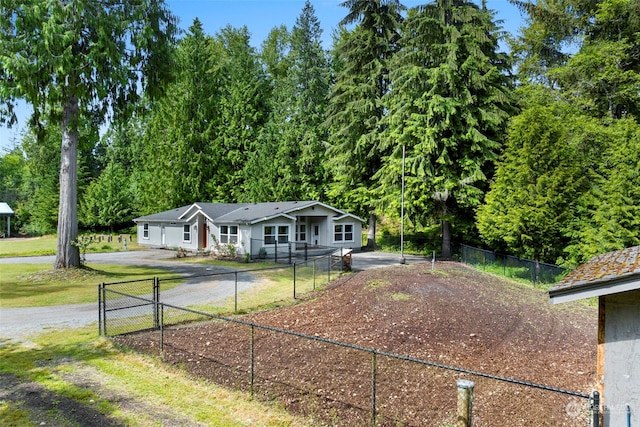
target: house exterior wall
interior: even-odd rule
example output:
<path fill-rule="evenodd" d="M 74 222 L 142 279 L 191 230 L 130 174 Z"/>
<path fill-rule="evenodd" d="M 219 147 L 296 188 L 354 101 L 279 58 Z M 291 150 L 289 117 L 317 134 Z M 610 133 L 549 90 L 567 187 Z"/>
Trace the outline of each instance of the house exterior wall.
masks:
<path fill-rule="evenodd" d="M 201 248 L 213 251 L 224 250 L 220 245 L 228 244 L 221 237 L 221 227 L 238 227 L 238 241 L 235 246 L 238 256 L 249 252 L 252 256 L 259 254 L 261 248 L 266 248 L 271 254 L 277 245 L 279 253 L 288 250 L 289 243 L 306 243 L 325 247 L 348 248 L 359 248 L 361 244 L 362 222 L 357 218 L 318 202 L 303 209 L 289 209 L 269 219 L 255 220 L 254 224 L 240 223 L 249 219 L 240 219 L 236 222 L 217 223 L 195 203 L 173 219 L 166 219 L 170 211 L 162 213 L 163 218 L 149 218 L 147 222 L 142 219 L 137 223 L 139 245 L 174 248 L 182 248 L 195 251 Z M 191 237 L 188 242 L 183 239 L 183 224 L 191 225 Z M 265 243 L 265 227 L 274 227 L 271 234 Z M 148 238 L 144 237 L 144 225 L 148 224 Z M 287 227 L 286 236 L 281 235 L 281 227 Z M 305 225 L 301 231 L 300 225 Z"/>
<path fill-rule="evenodd" d="M 362 245 L 362 239 L 361 235 L 362 231 L 362 224 L 358 221 L 351 217 L 347 217 L 337 221 L 333 221 L 330 217 L 329 225 L 330 241 L 329 245 L 335 247 L 339 247 L 353 249 L 360 249 Z M 342 226 L 340 233 L 336 229 L 336 225 Z M 336 240 L 337 235 L 342 235 L 342 240 Z M 346 237 L 347 233 L 351 234 L 351 240 Z"/>
<path fill-rule="evenodd" d="M 295 238 L 295 221 L 285 217 L 280 217 L 248 226 L 249 239 L 249 245 L 245 247 L 248 247 L 252 256 L 257 256 L 259 253 L 261 248 L 265 248 L 268 254 L 273 255 L 275 248 L 278 247 L 278 252 L 283 252 L 285 247 L 287 247 L 286 251 L 288 251 L 288 243 L 269 243 L 265 242 L 265 227 L 277 227 L 284 226 L 288 227 L 287 240 L 289 242 L 294 242 Z"/>
<path fill-rule="evenodd" d="M 640 290 L 633 291 L 603 296 L 604 300 L 604 337 L 602 377 L 603 381 L 604 425 L 610 427 L 627 425 L 627 404 L 631 411 L 631 426 L 640 425 Z"/>
<path fill-rule="evenodd" d="M 184 232 L 184 223 L 168 222 L 140 222 L 137 226 L 138 235 L 137 236 L 138 244 L 147 246 L 173 248 L 182 248 L 192 250 L 198 250 L 198 237 L 197 232 L 194 226 L 198 224 L 196 220 L 189 223 L 191 227 L 191 240 L 187 242 L 183 240 Z M 144 224 L 148 224 L 148 238 L 144 238 Z M 164 244 L 162 240 L 163 227 L 164 229 Z"/>

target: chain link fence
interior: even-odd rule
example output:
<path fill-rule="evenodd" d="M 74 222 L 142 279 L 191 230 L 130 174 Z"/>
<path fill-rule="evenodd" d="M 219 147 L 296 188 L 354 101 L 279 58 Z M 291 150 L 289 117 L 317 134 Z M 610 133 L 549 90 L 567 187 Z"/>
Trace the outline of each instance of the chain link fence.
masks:
<path fill-rule="evenodd" d="M 206 309 L 195 309 L 163 302 L 165 290 L 185 277 L 166 278 L 104 284 L 100 286 L 100 333 L 141 352 L 153 354 L 196 375 L 226 386 L 245 391 L 254 397 L 267 400 L 279 399 L 289 410 L 330 423 L 345 426 L 416 426 L 433 425 L 434 420 L 441 425 L 454 425 L 456 421 L 455 383 L 462 377 L 476 381 L 476 394 L 474 398 L 474 425 L 491 425 L 486 420 L 501 419 L 504 425 L 526 425 L 527 413 L 542 414 L 543 424 L 577 426 L 597 425 L 597 396 L 461 368 L 443 363 L 379 350 L 223 316 Z M 228 302 L 212 304 L 208 308 L 239 312 L 251 306 L 250 299 L 243 291 L 256 284 L 254 280 L 281 280 L 289 284 L 271 296 L 274 301 L 294 298 L 336 278 L 343 271 L 343 257 L 340 251 L 332 255 L 284 266 L 209 274 L 195 278 L 225 289 L 232 297 Z M 430 393 L 441 398 L 429 399 Z"/>
<path fill-rule="evenodd" d="M 161 295 L 177 306 L 194 305 L 186 301 L 190 298 L 168 290 L 187 280 L 191 283 L 207 283 L 210 291 L 201 296 L 209 302 L 196 303 L 216 312 L 228 312 L 241 313 L 256 306 L 255 297 L 248 290 L 275 282 L 283 284 L 282 286 L 269 286 L 270 301 L 266 303 L 295 299 L 300 295 L 314 290 L 319 286 L 329 283 L 350 267 L 350 253 L 342 249 L 334 249 L 331 254 L 303 261 L 294 262 L 290 265 L 274 265 L 270 267 L 250 268 L 235 271 L 217 272 L 188 277 L 180 276 L 169 277 L 161 279 L 157 277 L 134 281 L 103 283 L 99 286 L 99 328 L 102 335 L 111 336 L 153 329 L 157 329 L 162 325 L 173 325 L 201 319 L 182 312 L 161 313 L 158 305 L 161 301 Z"/>
<path fill-rule="evenodd" d="M 477 248 L 462 244 L 460 245 L 461 261 L 467 264 L 478 266 L 487 272 L 493 270 L 497 273 L 510 278 L 527 280 L 536 283 L 541 283 L 550 284 L 555 283 L 568 273 L 568 269 L 556 265 L 515 257 Z"/>
<path fill-rule="evenodd" d="M 112 339 L 123 345 L 142 352 L 159 356 L 167 363 L 177 365 L 195 375 L 222 385 L 247 392 L 251 397 L 267 400 L 279 399 L 290 410 L 334 425 L 349 426 L 395 426 L 456 425 L 456 401 L 455 384 L 459 378 L 474 379 L 476 391 L 473 404 L 474 426 L 496 425 L 486 421 L 499 419 L 503 425 L 530 425 L 527 414 L 532 413 L 545 425 L 581 426 L 598 425 L 598 396 L 476 371 L 413 357 L 406 356 L 311 335 L 159 303 L 161 321 L 157 330 L 119 336 Z M 192 319 L 193 323 L 185 323 L 185 319 Z M 430 400 L 430 395 L 440 396 Z"/>
<path fill-rule="evenodd" d="M 265 244 L 265 241 L 260 239 L 251 239 L 249 252 L 252 260 L 265 260 L 280 263 L 288 263 L 288 264 L 304 262 L 321 257 L 325 257 L 336 252 L 336 247 L 317 245 L 312 245 L 307 242 L 279 242 L 276 240 L 269 244 Z"/>

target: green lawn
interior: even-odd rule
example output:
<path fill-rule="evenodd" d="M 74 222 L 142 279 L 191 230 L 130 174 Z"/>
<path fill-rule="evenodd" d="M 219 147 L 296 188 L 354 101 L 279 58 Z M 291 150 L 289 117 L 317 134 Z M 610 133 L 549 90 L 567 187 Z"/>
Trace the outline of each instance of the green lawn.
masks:
<path fill-rule="evenodd" d="M 96 325 L 80 329 L 65 329 L 48 333 L 32 338 L 33 342 L 28 345 L 8 343 L 0 345 L 0 375 L 12 375 L 22 383 L 32 383 L 31 393 L 38 393 L 41 386 L 48 397 L 34 406 L 27 401 L 8 397 L 0 402 L 0 425 L 11 426 L 53 425 L 66 426 L 75 425 L 72 406 L 88 408 L 112 419 L 117 419 L 122 425 L 146 427 L 162 425 L 164 420 L 172 425 L 199 425 L 221 427 L 262 426 L 268 427 L 303 426 L 311 425 L 307 420 L 294 417 L 275 404 L 252 401 L 247 394 L 223 388 L 197 379 L 173 367 L 165 365 L 155 358 L 126 351 L 121 351 L 106 339 L 95 336 Z M 58 408 L 64 401 L 65 411 Z"/>
<path fill-rule="evenodd" d="M 29 238 L 20 238 L 0 239 L 0 257 L 36 256 L 39 255 L 52 255 L 56 254 L 57 238 L 54 234 L 46 236 Z M 104 240 L 100 242 L 94 242 L 89 245 L 87 252 L 111 252 L 123 250 L 123 243 L 117 242 L 117 235 L 112 235 L 112 241 L 108 242 Z M 142 248 L 137 243 L 136 237 L 133 236 L 132 242 L 127 242 L 127 250 L 134 250 Z M 89 236 L 92 234 L 87 234 L 83 236 Z"/>
<path fill-rule="evenodd" d="M 171 276 L 175 278 L 175 274 L 165 270 L 143 267 L 105 265 L 101 264 L 90 265 L 82 269 L 53 270 L 49 264 L 3 264 L 0 276 L 0 307 L 24 307 L 47 306 L 66 304 L 89 303 L 97 301 L 98 287 L 99 283 L 149 279 L 155 276 L 162 278 Z M 182 281 L 170 281 L 171 286 L 177 286 Z"/>

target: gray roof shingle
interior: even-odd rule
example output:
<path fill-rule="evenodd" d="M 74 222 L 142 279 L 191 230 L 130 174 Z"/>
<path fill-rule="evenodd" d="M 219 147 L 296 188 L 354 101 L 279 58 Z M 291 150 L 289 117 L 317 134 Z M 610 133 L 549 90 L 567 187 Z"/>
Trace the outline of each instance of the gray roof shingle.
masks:
<path fill-rule="evenodd" d="M 225 223 L 251 223 L 281 215 L 286 215 L 313 205 L 319 203 L 314 201 L 290 201 L 288 202 L 243 203 L 206 203 L 200 202 L 174 209 L 150 215 L 137 218 L 133 221 L 138 222 L 148 221 L 152 222 L 159 221 L 174 221 L 178 222 L 187 218 L 179 218 L 186 213 L 191 207 L 198 206 L 203 213 L 214 221 Z"/>
<path fill-rule="evenodd" d="M 640 246 L 636 246 L 620 250 L 598 255 L 593 258 L 570 273 L 557 284 L 549 290 L 550 294 L 562 291 L 566 291 L 583 287 L 603 285 L 614 281 L 631 277 L 636 275 L 640 275 Z"/>

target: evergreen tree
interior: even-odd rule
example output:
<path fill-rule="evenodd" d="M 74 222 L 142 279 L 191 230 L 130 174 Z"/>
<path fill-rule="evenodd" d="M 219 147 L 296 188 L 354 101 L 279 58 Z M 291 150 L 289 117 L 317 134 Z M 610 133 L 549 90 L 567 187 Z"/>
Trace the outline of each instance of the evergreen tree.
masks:
<path fill-rule="evenodd" d="M 267 68 L 273 89 L 270 104 L 270 115 L 261 135 L 259 144 L 247 167 L 247 192 L 252 201 L 299 200 L 319 200 L 324 197 L 326 176 L 324 167 L 326 131 L 322 126 L 329 86 L 329 70 L 325 53 L 321 45 L 321 28 L 311 4 L 307 1 L 290 35 L 283 28 L 272 31 L 269 42 L 263 46 L 263 56 L 268 59 Z"/>
<path fill-rule="evenodd" d="M 86 190 L 82 192 L 79 216 L 81 224 L 86 227 L 109 227 L 113 233 L 115 226 L 128 225 L 139 212 L 141 199 L 137 184 L 139 179 L 140 158 L 144 157 L 142 153 L 143 138 L 139 129 L 138 120 L 130 120 L 126 125 L 118 126 L 112 125 L 103 137 L 99 145 L 100 153 L 98 164 L 99 175 L 88 184 Z"/>
<path fill-rule="evenodd" d="M 571 225 L 576 219 L 575 201 L 582 197 L 588 189 L 589 178 L 588 165 L 584 162 L 583 151 L 591 151 L 583 145 L 582 129 L 587 127 L 588 119 L 579 119 L 569 106 L 561 102 L 543 103 L 532 102 L 530 107 L 513 119 L 508 135 L 507 145 L 496 172 L 496 177 L 486 198 L 486 203 L 478 209 L 478 228 L 484 239 L 494 247 L 505 248 L 515 255 L 548 262 L 555 262 L 563 256 L 563 250 L 570 243 Z"/>
<path fill-rule="evenodd" d="M 627 118 L 606 124 L 595 123 L 590 126 L 581 126 L 582 138 L 586 140 L 598 139 L 600 148 L 590 165 L 596 171 L 591 180 L 590 190 L 577 200 L 573 199 L 576 211 L 580 214 L 571 225 L 571 243 L 565 248 L 567 264 L 578 265 L 599 254 L 632 246 L 640 245 L 640 126 L 635 120 Z"/>
<path fill-rule="evenodd" d="M 250 45 L 250 36 L 246 27 L 237 30 L 227 25 L 216 37 L 224 53 L 220 66 L 222 71 L 220 107 L 220 121 L 216 131 L 214 151 L 223 155 L 223 159 L 217 167 L 216 174 L 223 179 L 218 185 L 208 187 L 216 201 L 227 202 L 245 201 L 247 197 L 247 182 L 245 181 L 247 160 L 256 150 L 257 140 L 267 116 L 267 99 L 271 96 L 264 72 L 254 49 Z"/>
<path fill-rule="evenodd" d="M 145 131 L 144 180 L 147 190 L 143 194 L 143 212 L 151 213 L 199 201 L 209 201 L 221 196 L 214 190 L 223 183 L 224 177 L 215 173 L 224 163 L 224 152 L 215 149 L 214 142 L 220 127 L 220 105 L 222 93 L 222 73 L 218 64 L 224 57 L 221 47 L 210 37 L 205 35 L 200 21 L 195 19 L 187 34 L 180 42 L 175 54 L 174 82 L 168 86 L 165 96 L 154 103 L 149 116 L 146 120 L 147 125 Z"/>
<path fill-rule="evenodd" d="M 404 8 L 398 0 L 349 0 L 340 4 L 348 9 L 347 15 L 341 22 L 342 26 L 356 24 L 352 31 L 341 30 L 334 46 L 337 69 L 328 107 L 326 123 L 330 131 L 328 154 L 334 180 L 330 185 L 329 196 L 357 215 L 369 218 L 368 246 L 375 246 L 375 234 L 377 198 L 374 189 L 377 185 L 374 177 L 382 165 L 382 158 L 390 153 L 380 145 L 380 138 L 384 129 L 382 120 L 386 114 L 382 99 L 390 89 L 389 62 L 398 49 L 399 30 L 402 19 L 401 13 Z"/>
<path fill-rule="evenodd" d="M 382 200 L 393 198 L 389 205 L 397 206 L 399 182 L 401 178 L 401 161 L 403 146 L 406 151 L 406 182 L 405 201 L 408 215 L 416 222 L 425 224 L 435 217 L 440 221 L 442 236 L 442 257 L 451 257 L 451 221 L 469 214 L 481 201 L 492 169 L 492 162 L 501 148 L 501 142 L 508 119 L 514 110 L 508 59 L 505 54 L 498 51 L 499 31 L 493 20 L 493 13 L 466 0 L 439 0 L 410 11 L 404 23 L 400 51 L 393 59 L 391 77 L 394 89 L 384 98 L 389 114 L 386 121 L 388 127 L 384 147 L 393 151 L 378 175 Z"/>
<path fill-rule="evenodd" d="M 0 3 L 0 57 L 3 65 L 0 69 L 0 102 L 6 105 L 0 112 L 13 122 L 12 110 L 15 99 L 23 98 L 34 107 L 36 123 L 44 117 L 51 123 L 59 123 L 61 128 L 60 185 L 58 221 L 58 241 L 55 268 L 79 267 L 80 261 L 79 250 L 74 244 L 78 233 L 77 200 L 79 127 L 84 120 L 95 125 L 102 123 L 108 113 L 125 113 L 135 106 L 141 87 L 151 94 L 161 90 L 163 81 L 170 66 L 168 55 L 175 33 L 174 18 L 161 0 L 124 1 L 115 5 L 96 0 L 72 0 L 63 2 L 39 0 L 20 1 L 8 0 Z"/>

